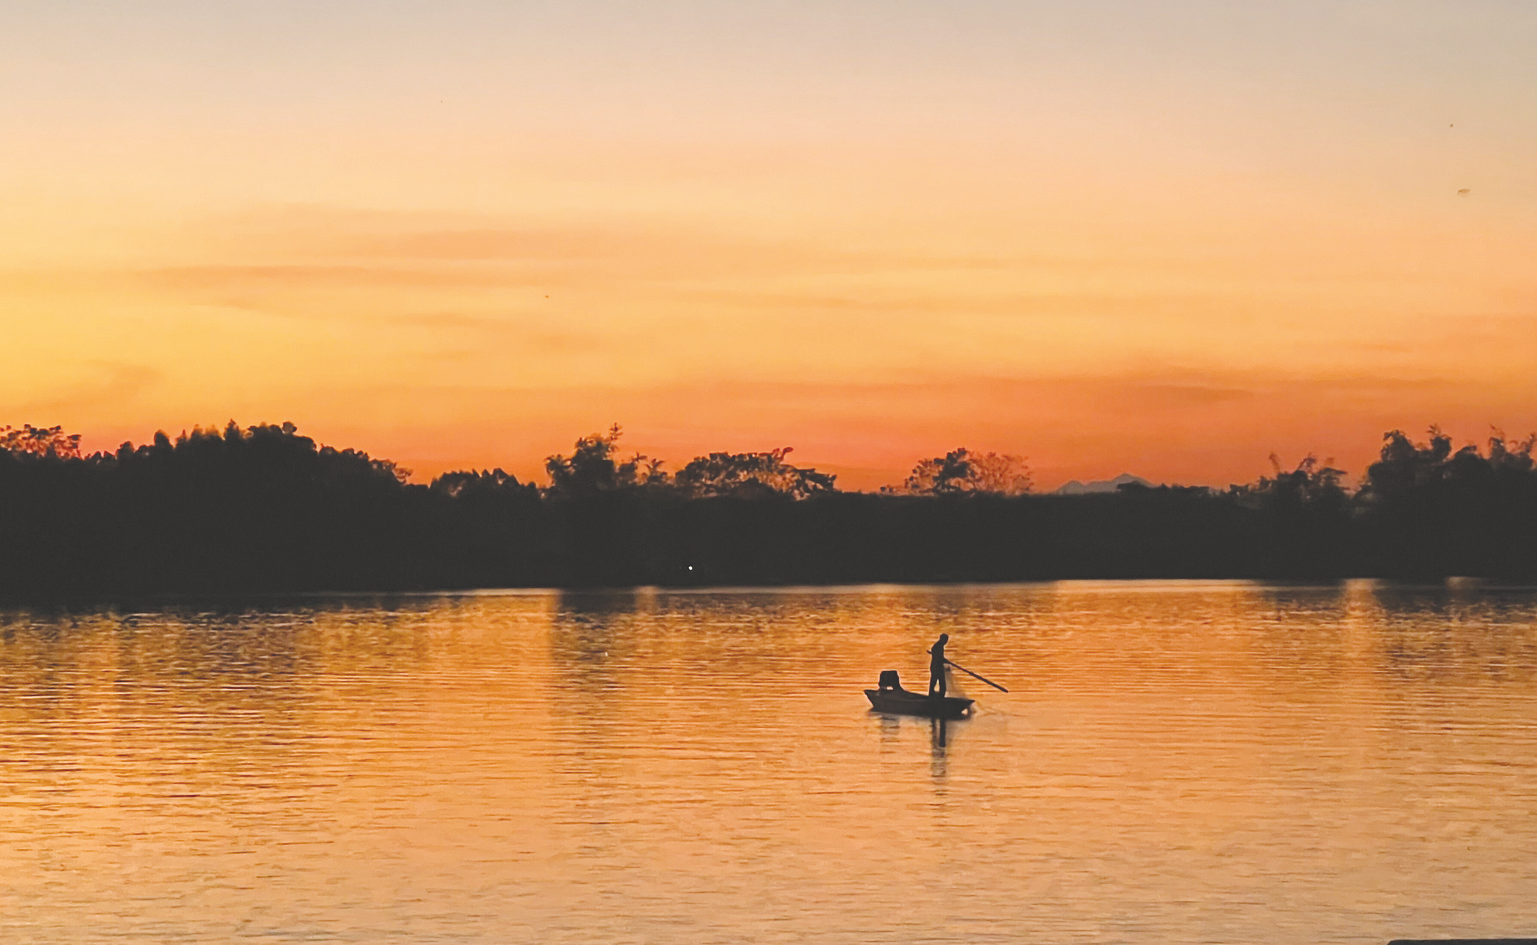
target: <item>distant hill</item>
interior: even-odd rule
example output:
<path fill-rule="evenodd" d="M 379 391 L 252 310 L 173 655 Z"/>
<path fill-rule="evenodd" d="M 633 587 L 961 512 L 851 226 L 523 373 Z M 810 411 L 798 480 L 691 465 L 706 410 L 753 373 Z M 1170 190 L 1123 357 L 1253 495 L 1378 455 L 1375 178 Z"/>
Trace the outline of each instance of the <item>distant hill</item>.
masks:
<path fill-rule="evenodd" d="M 1116 492 L 1121 485 L 1132 484 L 1144 487 L 1152 487 L 1152 483 L 1140 477 L 1127 473 L 1123 473 L 1109 480 L 1095 481 L 1085 483 L 1075 480 L 1070 481 L 1055 490 L 1052 494 L 1059 495 L 1080 495 Z"/>

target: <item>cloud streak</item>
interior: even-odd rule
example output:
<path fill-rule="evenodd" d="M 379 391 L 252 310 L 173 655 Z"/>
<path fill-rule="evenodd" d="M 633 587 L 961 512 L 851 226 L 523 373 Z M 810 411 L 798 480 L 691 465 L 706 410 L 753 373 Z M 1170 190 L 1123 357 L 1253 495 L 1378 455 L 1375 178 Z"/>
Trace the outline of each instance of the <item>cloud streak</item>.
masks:
<path fill-rule="evenodd" d="M 117 408 L 131 403 L 163 381 L 163 371 L 144 365 L 96 361 L 86 363 L 95 376 L 60 386 L 45 394 L 12 405 L 7 411 L 35 423 L 34 417 L 48 418 L 88 413 L 106 407 Z"/>

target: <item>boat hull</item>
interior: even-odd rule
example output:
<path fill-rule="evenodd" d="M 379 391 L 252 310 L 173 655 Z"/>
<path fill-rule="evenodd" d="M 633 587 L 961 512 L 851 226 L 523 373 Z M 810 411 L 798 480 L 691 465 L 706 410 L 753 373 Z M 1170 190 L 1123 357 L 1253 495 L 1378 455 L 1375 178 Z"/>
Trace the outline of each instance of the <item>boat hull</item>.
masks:
<path fill-rule="evenodd" d="M 865 689 L 865 693 L 875 711 L 894 714 L 912 715 L 932 718 L 955 719 L 969 716 L 975 700 L 950 696 L 930 696 L 899 689 Z"/>

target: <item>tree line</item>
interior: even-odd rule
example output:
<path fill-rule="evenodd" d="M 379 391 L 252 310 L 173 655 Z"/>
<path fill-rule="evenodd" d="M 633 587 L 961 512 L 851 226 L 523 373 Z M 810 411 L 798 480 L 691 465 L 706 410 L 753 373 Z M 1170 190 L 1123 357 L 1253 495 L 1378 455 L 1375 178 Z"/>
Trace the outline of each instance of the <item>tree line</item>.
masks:
<path fill-rule="evenodd" d="M 903 483 L 873 493 L 840 491 L 832 474 L 789 462 L 790 448 L 699 456 L 672 473 L 657 458 L 620 453 L 620 427 L 577 439 L 572 452 L 547 458 L 547 484 L 523 482 L 500 469 L 448 472 L 423 485 L 391 461 L 318 444 L 288 423 L 242 427 L 233 423 L 84 456 L 79 436 L 55 427 L 0 428 L 0 596 L 10 600 L 99 599 L 145 595 L 344 590 L 390 591 L 512 586 L 717 585 L 1046 580 L 1068 578 L 1267 578 L 1321 580 L 1363 576 L 1429 579 L 1457 575 L 1523 580 L 1537 577 L 1537 435 L 1458 448 L 1437 428 L 1423 442 L 1392 430 L 1354 490 L 1343 472 L 1313 457 L 1250 483 L 1227 488 L 1124 486 L 1113 495 L 1033 495 L 1028 468 L 1019 456 L 958 450 L 919 461 Z"/>

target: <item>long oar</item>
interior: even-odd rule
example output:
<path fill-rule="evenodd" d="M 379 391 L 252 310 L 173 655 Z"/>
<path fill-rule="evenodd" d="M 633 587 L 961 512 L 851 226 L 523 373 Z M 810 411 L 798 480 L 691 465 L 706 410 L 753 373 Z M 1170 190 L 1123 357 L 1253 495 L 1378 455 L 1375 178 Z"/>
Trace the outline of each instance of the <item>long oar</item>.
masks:
<path fill-rule="evenodd" d="M 1003 692 L 1009 692 L 1006 688 L 984 677 L 961 666 L 946 658 L 945 662 L 951 666 Z"/>

